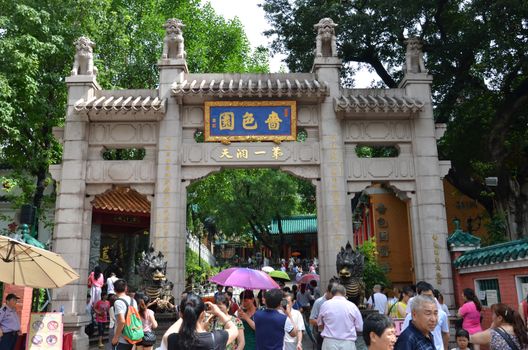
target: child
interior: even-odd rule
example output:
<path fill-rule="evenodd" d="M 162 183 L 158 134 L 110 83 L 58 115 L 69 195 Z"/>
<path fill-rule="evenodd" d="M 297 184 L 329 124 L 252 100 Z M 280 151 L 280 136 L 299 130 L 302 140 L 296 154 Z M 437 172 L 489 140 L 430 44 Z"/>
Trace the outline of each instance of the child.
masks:
<path fill-rule="evenodd" d="M 97 301 L 94 306 L 95 318 L 98 327 L 99 343 L 99 349 L 104 347 L 103 341 L 104 329 L 105 325 L 108 321 L 108 312 L 110 308 L 110 303 L 107 299 L 107 293 L 102 291 L 101 296 L 101 300 Z"/>
<path fill-rule="evenodd" d="M 456 333 L 456 338 L 457 348 L 453 348 L 452 350 L 466 350 L 471 349 L 470 345 L 469 344 L 469 336 L 470 338 L 468 331 L 467 331 L 463 329 L 459 329 Z"/>

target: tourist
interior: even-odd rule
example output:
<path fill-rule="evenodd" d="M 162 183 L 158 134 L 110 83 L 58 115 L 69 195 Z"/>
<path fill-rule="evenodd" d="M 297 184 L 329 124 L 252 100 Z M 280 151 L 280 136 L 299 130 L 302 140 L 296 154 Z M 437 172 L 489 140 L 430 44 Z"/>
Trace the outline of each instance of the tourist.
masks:
<path fill-rule="evenodd" d="M 179 310 L 185 310 L 186 300 L 188 293 L 184 292 L 181 295 L 181 297 L 180 302 L 177 307 L 177 317 L 178 317 L 177 321 L 172 324 L 163 335 L 159 350 L 167 350 L 168 344 L 168 338 L 171 334 L 176 333 L 178 332 L 180 328 L 183 321 L 183 312 Z"/>
<path fill-rule="evenodd" d="M 93 315 L 93 308 L 91 304 L 91 296 L 88 292 L 86 299 L 85 311 L 86 315 L 90 318 L 90 322 L 89 324 L 85 326 L 85 332 L 90 338 L 93 334 L 95 329 L 95 321 Z"/>
<path fill-rule="evenodd" d="M 518 311 L 521 316 L 522 320 L 528 325 L 528 294 L 525 299 L 523 299 L 519 305 L 519 311 Z"/>
<path fill-rule="evenodd" d="M 337 283 L 334 282 L 334 280 L 330 280 L 329 285 L 328 283 L 327 289 L 324 295 L 316 300 L 313 305 L 309 318 L 309 322 L 312 327 L 313 333 L 317 343 L 317 350 L 321 350 L 322 346 L 323 338 L 322 338 L 318 329 L 317 320 L 320 311 L 321 305 L 333 298 L 332 289 Z"/>
<path fill-rule="evenodd" d="M 230 320 L 235 324 L 238 331 L 238 335 L 234 342 L 226 346 L 226 350 L 244 349 L 245 345 L 244 331 L 244 327 L 242 321 L 238 318 L 234 316 L 230 315 Z M 219 293 L 216 298 L 215 302 L 222 312 L 227 314 L 230 303 L 230 299 L 227 293 Z M 220 320 L 220 319 L 215 317 L 212 321 L 212 330 L 220 330 L 225 328 L 225 323 Z"/>
<path fill-rule="evenodd" d="M 90 289 L 90 296 L 91 294 L 90 305 L 92 308 L 94 304 L 101 299 L 101 294 L 104 283 L 104 277 L 101 270 L 100 266 L 95 266 L 94 270 L 89 274 L 88 281 L 88 286 Z"/>
<path fill-rule="evenodd" d="M 288 308 L 281 310 L 285 313 L 278 312 L 281 307 L 281 302 L 283 298 L 283 292 L 279 289 L 272 289 L 265 292 L 266 309 L 257 311 L 254 316 L 256 343 L 256 350 L 282 350 L 284 345 L 284 337 L 287 332 L 292 337 L 296 337 L 298 332 L 293 322 L 291 314 Z"/>
<path fill-rule="evenodd" d="M 234 301 L 233 293 L 234 289 L 230 286 L 226 286 L 225 289 L 225 293 L 228 298 L 229 304 L 228 313 L 231 315 L 235 315 L 236 312 L 239 308 L 239 306 L 235 299 Z"/>
<path fill-rule="evenodd" d="M 136 350 L 151 350 L 156 340 L 155 334 L 153 330 L 157 328 L 158 324 L 153 310 L 149 309 L 148 308 L 147 304 L 149 300 L 148 296 L 144 295 L 140 293 L 136 293 L 135 298 L 138 305 L 138 310 L 143 326 L 144 337 L 142 341 L 136 344 Z"/>
<path fill-rule="evenodd" d="M 438 308 L 436 302 L 432 296 L 420 295 L 414 297 L 411 306 L 411 310 L 412 320 L 404 331 L 399 336 L 394 348 L 396 350 L 435 350 L 435 345 L 432 333 L 436 326 L 438 321 Z"/>
<path fill-rule="evenodd" d="M 378 313 L 372 313 L 364 320 L 363 327 L 363 339 L 369 350 L 392 350 L 397 340 L 395 326 L 392 320 L 386 316 Z"/>
<path fill-rule="evenodd" d="M 399 300 L 399 296 L 400 298 L 401 294 L 398 289 L 398 288 L 395 287 L 387 292 L 387 300 L 386 309 L 384 313 L 385 315 L 389 315 L 389 311 L 394 309 L 393 307 Z"/>
<path fill-rule="evenodd" d="M 301 278 L 302 278 L 303 270 L 301 266 L 299 265 L 297 268 L 296 276 L 295 279 L 298 284 Z"/>
<path fill-rule="evenodd" d="M 0 310 L 0 350 L 14 350 L 18 337 L 21 333 L 20 326 L 20 319 L 16 311 L 16 306 L 18 302 L 19 298 L 14 294 L 11 293 L 6 296 L 6 301 L 4 306 Z"/>
<path fill-rule="evenodd" d="M 314 298 L 307 287 L 308 286 L 304 283 L 300 285 L 300 288 L 297 294 L 296 300 L 299 305 L 301 309 L 300 310 L 303 314 L 308 313 L 308 317 L 309 316 L 309 312 L 311 308 L 311 303 L 314 299 Z"/>
<path fill-rule="evenodd" d="M 313 302 L 317 299 L 321 297 L 321 292 L 319 288 L 318 289 L 318 284 L 316 280 L 311 280 L 309 283 L 309 288 L 311 292 L 312 296 L 311 301 L 311 305 L 313 305 Z"/>
<path fill-rule="evenodd" d="M 457 317 L 462 317 L 462 328 L 468 331 L 469 334 L 471 335 L 482 331 L 481 324 L 481 311 L 482 307 L 480 302 L 472 289 L 466 287 L 463 291 L 464 304 L 460 307 L 457 313 Z M 480 344 L 474 344 L 474 350 L 480 350 Z"/>
<path fill-rule="evenodd" d="M 450 316 L 450 312 L 448 306 L 445 304 L 443 295 L 439 290 L 435 289 L 434 292 L 435 297 L 439 303 L 442 310 L 446 313 L 448 317 Z"/>
<path fill-rule="evenodd" d="M 469 341 L 470 337 L 469 333 L 465 330 L 463 329 L 459 329 L 456 333 L 455 338 L 457 345 L 457 347 L 452 349 L 453 350 L 467 350 L 472 348 L 469 345 Z"/>
<path fill-rule="evenodd" d="M 256 344 L 255 327 L 254 316 L 257 310 L 256 305 L 254 294 L 252 290 L 246 290 L 241 293 L 241 306 L 238 311 L 236 316 L 242 321 L 244 328 L 245 347 L 250 350 L 255 349 Z"/>
<path fill-rule="evenodd" d="M 406 314 L 407 304 L 409 300 L 414 294 L 414 292 L 411 287 L 407 286 L 403 290 L 400 295 L 399 301 L 392 305 L 387 312 L 388 316 L 394 319 L 399 318 L 405 318 Z"/>
<path fill-rule="evenodd" d="M 214 297 L 215 299 L 218 294 L 223 292 L 224 288 L 224 286 L 220 285 L 215 286 L 217 287 L 217 291 L 214 293 Z"/>
<path fill-rule="evenodd" d="M 436 350 L 448 350 L 449 338 L 449 321 L 447 315 L 440 307 L 439 303 L 434 297 L 434 289 L 432 285 L 424 281 L 422 281 L 417 284 L 417 290 L 420 295 L 432 298 L 435 302 L 438 310 L 437 315 L 437 323 L 432 332 Z M 404 322 L 401 329 L 403 331 L 408 327 L 412 319 L 412 313 L 408 313 L 405 318 Z M 407 310 L 412 304 L 414 298 L 409 300 L 407 306 Z"/>
<path fill-rule="evenodd" d="M 378 311 L 381 314 L 385 314 L 385 312 L 387 308 L 387 298 L 385 294 L 381 293 L 381 285 L 377 284 L 373 286 L 373 295 L 369 298 L 367 302 L 368 306 L 369 309 L 373 309 Z"/>
<path fill-rule="evenodd" d="M 322 350 L 339 349 L 355 349 L 355 342 L 357 338 L 357 332 L 361 332 L 363 328 L 363 322 L 361 314 L 356 305 L 346 299 L 346 289 L 342 284 L 337 284 L 332 287 L 332 298 L 322 304 L 317 322 L 322 337 L 324 338 L 322 346 Z"/>
<path fill-rule="evenodd" d="M 297 328 L 298 332 L 296 337 L 292 337 L 287 333 L 285 333 L 284 338 L 284 350 L 302 350 L 302 346 L 303 332 L 305 329 L 304 320 L 302 315 L 299 311 L 292 308 L 293 304 L 293 296 L 289 293 L 284 293 L 284 298 L 281 304 L 283 309 L 279 312 L 286 314 L 286 311 L 289 311 L 293 325 Z"/>
<path fill-rule="evenodd" d="M 117 350 L 132 350 L 133 344 L 128 343 L 126 339 L 122 336 L 122 332 L 125 325 L 125 314 L 127 313 L 129 304 L 137 309 L 137 305 L 136 301 L 127 294 L 127 282 L 123 279 L 119 279 L 114 282 L 114 289 L 116 293 L 116 300 L 114 303 L 114 308 L 116 319 L 116 323 L 114 329 L 114 335 L 112 339 L 112 346 Z"/>
<path fill-rule="evenodd" d="M 110 305 L 110 307 L 108 311 L 109 327 L 109 333 L 108 337 L 107 350 L 112 350 L 112 345 L 111 343 L 113 338 L 116 319 L 114 305 L 116 298 L 116 294 L 112 294 L 108 296 L 108 300 Z"/>
<path fill-rule="evenodd" d="M 227 345 L 232 343 L 236 339 L 238 332 L 235 324 L 231 321 L 230 316 L 220 310 L 218 306 L 210 302 L 204 303 L 200 297 L 192 293 L 187 296 L 183 310 L 183 319 L 180 327 L 177 333 L 170 334 L 168 337 L 168 350 L 206 350 L 210 349 L 221 350 L 225 350 Z M 208 312 L 217 318 L 226 325 L 223 330 L 216 330 L 209 332 L 205 329 L 206 307 Z"/>
<path fill-rule="evenodd" d="M 113 283 L 118 279 L 116 276 L 115 272 L 111 272 L 109 277 L 108 277 L 106 281 L 107 289 L 107 293 L 108 295 L 113 294 L 115 294 L 114 287 Z"/>
<path fill-rule="evenodd" d="M 104 348 L 103 338 L 104 334 L 104 329 L 107 322 L 108 324 L 108 312 L 110 308 L 110 303 L 107 299 L 107 293 L 102 291 L 101 295 L 101 299 L 94 304 L 93 308 L 95 315 L 95 320 L 97 324 L 98 333 L 99 339 L 99 348 Z"/>
<path fill-rule="evenodd" d="M 512 308 L 502 303 L 498 303 L 491 306 L 492 316 L 492 323 L 490 328 L 484 331 L 470 335 L 470 342 L 475 345 L 488 345 L 491 350 L 522 350 L 528 348 L 528 330 L 520 315 Z"/>

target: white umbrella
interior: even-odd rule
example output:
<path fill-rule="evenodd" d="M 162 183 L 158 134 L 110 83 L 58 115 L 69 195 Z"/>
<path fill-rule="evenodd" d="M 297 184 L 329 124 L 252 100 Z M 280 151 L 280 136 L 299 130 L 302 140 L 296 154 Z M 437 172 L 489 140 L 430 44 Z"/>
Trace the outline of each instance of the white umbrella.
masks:
<path fill-rule="evenodd" d="M 261 270 L 267 273 L 271 273 L 269 272 L 274 271 L 274 268 L 270 266 L 263 266 Z"/>
<path fill-rule="evenodd" d="M 71 268 L 61 256 L 56 253 L 32 246 L 18 241 L 5 236 L 0 236 L 0 281 L 11 284 L 36 288 L 58 288 L 78 279 L 79 275 Z"/>

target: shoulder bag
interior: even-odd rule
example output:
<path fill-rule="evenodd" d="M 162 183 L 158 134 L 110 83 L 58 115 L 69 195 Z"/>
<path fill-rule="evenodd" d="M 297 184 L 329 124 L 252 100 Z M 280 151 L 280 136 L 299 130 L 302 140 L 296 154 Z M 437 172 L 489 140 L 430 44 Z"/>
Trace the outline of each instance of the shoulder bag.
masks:
<path fill-rule="evenodd" d="M 493 329 L 506 341 L 506 342 L 509 346 L 511 350 L 519 350 L 518 346 L 515 343 L 511 337 L 505 330 L 500 327 L 496 328 Z"/>

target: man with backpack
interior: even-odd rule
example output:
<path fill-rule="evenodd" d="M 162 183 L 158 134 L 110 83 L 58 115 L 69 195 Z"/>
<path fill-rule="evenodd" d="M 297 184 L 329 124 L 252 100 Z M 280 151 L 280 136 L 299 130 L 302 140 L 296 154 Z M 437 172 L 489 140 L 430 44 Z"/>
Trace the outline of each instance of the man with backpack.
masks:
<path fill-rule="evenodd" d="M 114 303 L 114 307 L 116 320 L 114 334 L 112 341 L 113 349 L 120 350 L 131 350 L 134 344 L 142 340 L 143 334 L 142 326 L 137 309 L 137 302 L 126 294 L 127 288 L 127 282 L 123 279 L 119 279 L 114 282 L 114 288 L 117 298 Z M 138 327 L 142 328 L 139 331 Z"/>

